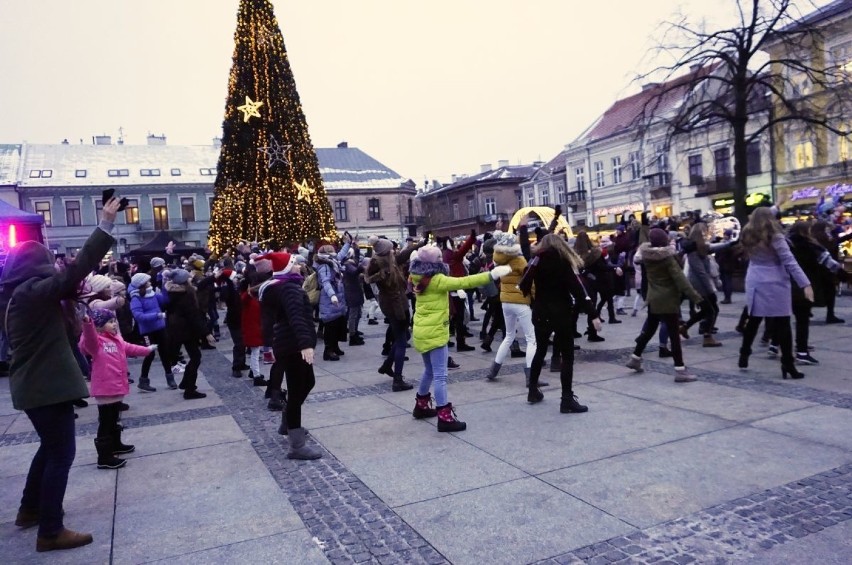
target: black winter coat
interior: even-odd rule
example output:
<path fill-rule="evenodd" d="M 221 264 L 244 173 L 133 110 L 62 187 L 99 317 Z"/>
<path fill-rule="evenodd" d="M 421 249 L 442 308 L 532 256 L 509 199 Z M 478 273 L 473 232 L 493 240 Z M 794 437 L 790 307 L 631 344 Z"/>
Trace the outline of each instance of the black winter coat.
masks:
<path fill-rule="evenodd" d="M 194 291 L 188 291 L 186 286 L 172 283 L 166 283 L 165 288 L 168 293 L 168 303 L 165 308 L 167 322 L 166 327 L 168 339 L 173 343 L 195 342 L 205 337 L 208 333 L 205 315 L 199 307 Z"/>
<path fill-rule="evenodd" d="M 287 280 L 283 281 L 274 281 L 263 287 L 260 294 L 262 316 L 265 311 L 269 312 L 273 320 L 272 341 L 273 351 L 276 356 L 294 354 L 306 349 L 316 348 L 317 338 L 313 320 L 313 309 L 307 296 L 300 283 L 296 280 Z"/>

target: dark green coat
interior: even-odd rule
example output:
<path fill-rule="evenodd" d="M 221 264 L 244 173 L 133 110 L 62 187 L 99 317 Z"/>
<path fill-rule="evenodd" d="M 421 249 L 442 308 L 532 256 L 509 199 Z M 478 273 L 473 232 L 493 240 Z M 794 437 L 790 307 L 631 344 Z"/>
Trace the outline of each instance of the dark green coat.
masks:
<path fill-rule="evenodd" d="M 700 294 L 691 286 L 674 256 L 675 252 L 671 247 L 653 247 L 648 243 L 643 243 L 634 257 L 634 262 L 640 262 L 644 270 L 648 286 L 646 300 L 651 314 L 675 314 L 680 312 L 681 295 L 685 295 L 697 304 L 703 300 Z"/>
<path fill-rule="evenodd" d="M 13 288 L 6 326 L 11 351 L 10 388 L 14 409 L 25 410 L 61 403 L 89 396 L 86 384 L 69 342 L 61 304 L 61 299 L 75 299 L 82 280 L 95 268 L 115 240 L 104 230 L 97 228 L 88 239 L 74 261 L 62 274 L 55 270 L 53 253 L 37 242 L 23 242 L 8 259 L 0 284 L 6 289 Z"/>

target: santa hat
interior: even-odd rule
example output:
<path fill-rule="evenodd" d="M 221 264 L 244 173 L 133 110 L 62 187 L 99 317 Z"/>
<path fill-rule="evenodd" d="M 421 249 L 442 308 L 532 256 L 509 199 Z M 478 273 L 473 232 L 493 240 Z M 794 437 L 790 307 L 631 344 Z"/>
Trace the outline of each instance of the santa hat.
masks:
<path fill-rule="evenodd" d="M 289 273 L 292 269 L 295 263 L 294 257 L 290 253 L 284 252 L 272 252 L 260 256 L 255 260 L 267 260 L 271 261 L 273 275 L 281 275 Z"/>

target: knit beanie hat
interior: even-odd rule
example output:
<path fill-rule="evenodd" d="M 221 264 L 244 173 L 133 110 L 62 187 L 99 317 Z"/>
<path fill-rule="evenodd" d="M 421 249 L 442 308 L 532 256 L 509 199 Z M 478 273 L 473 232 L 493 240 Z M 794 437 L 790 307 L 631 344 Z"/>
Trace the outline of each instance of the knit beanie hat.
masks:
<path fill-rule="evenodd" d="M 141 288 L 145 284 L 149 282 L 151 278 L 147 273 L 137 273 L 131 277 L 131 285 L 137 288 Z"/>
<path fill-rule="evenodd" d="M 442 251 L 436 246 L 432 245 L 428 245 L 418 249 L 418 260 L 425 263 L 438 263 L 442 262 Z"/>
<path fill-rule="evenodd" d="M 258 257 L 259 260 L 267 260 L 271 261 L 272 267 L 272 271 L 274 275 L 281 275 L 289 273 L 295 264 L 294 256 L 286 252 L 272 252 Z"/>
<path fill-rule="evenodd" d="M 503 253 L 509 255 L 519 255 L 521 252 L 521 248 L 515 235 L 507 232 L 495 232 L 493 238 L 496 242 L 493 248 L 493 252 Z"/>
<path fill-rule="evenodd" d="M 196 259 L 191 262 L 191 266 L 195 269 L 200 271 L 204 269 L 204 265 L 205 265 L 204 261 L 200 259 Z"/>
<path fill-rule="evenodd" d="M 151 259 L 150 264 L 151 268 L 160 268 L 165 266 L 165 260 L 159 257 L 155 257 Z"/>
<path fill-rule="evenodd" d="M 378 238 L 373 245 L 373 250 L 375 254 L 379 256 L 383 256 L 387 255 L 392 251 L 393 245 L 391 241 L 387 239 L 383 238 Z"/>
<path fill-rule="evenodd" d="M 126 286 L 122 281 L 116 280 L 111 281 L 111 291 L 114 297 L 120 293 L 126 290 Z"/>
<path fill-rule="evenodd" d="M 90 317 L 96 328 L 102 328 L 106 323 L 115 318 L 114 312 L 108 309 L 102 308 L 96 308 L 91 310 Z"/>
<path fill-rule="evenodd" d="M 663 230 L 659 228 L 652 228 L 649 233 L 649 239 L 651 246 L 656 247 L 665 247 L 669 245 L 669 237 L 667 233 Z"/>
<path fill-rule="evenodd" d="M 175 269 L 170 271 L 170 277 L 166 277 L 164 272 L 164 278 L 169 278 L 173 283 L 182 285 L 187 283 L 190 278 L 190 273 L 183 269 Z"/>
<path fill-rule="evenodd" d="M 494 250 L 497 240 L 493 237 L 484 241 L 482 245 L 482 252 L 486 255 L 493 255 Z"/>
<path fill-rule="evenodd" d="M 84 285 L 84 289 L 83 293 L 86 294 L 97 295 L 104 291 L 111 289 L 112 282 L 110 278 L 104 275 L 92 275 L 87 278 Z"/>

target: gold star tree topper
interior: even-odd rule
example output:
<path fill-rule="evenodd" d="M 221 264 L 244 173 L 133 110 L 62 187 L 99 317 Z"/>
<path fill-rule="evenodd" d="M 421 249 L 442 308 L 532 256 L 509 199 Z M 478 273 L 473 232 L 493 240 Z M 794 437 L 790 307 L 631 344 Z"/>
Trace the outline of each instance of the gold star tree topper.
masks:
<path fill-rule="evenodd" d="M 259 108 L 263 105 L 262 101 L 255 102 L 248 96 L 245 97 L 246 103 L 236 108 L 240 111 L 245 115 L 243 116 L 244 122 L 248 122 L 251 117 L 256 117 L 260 118 Z"/>
<path fill-rule="evenodd" d="M 315 189 L 310 187 L 305 179 L 300 183 L 294 181 L 294 185 L 298 193 L 297 198 L 299 200 L 304 200 L 310 204 L 315 193 Z"/>

